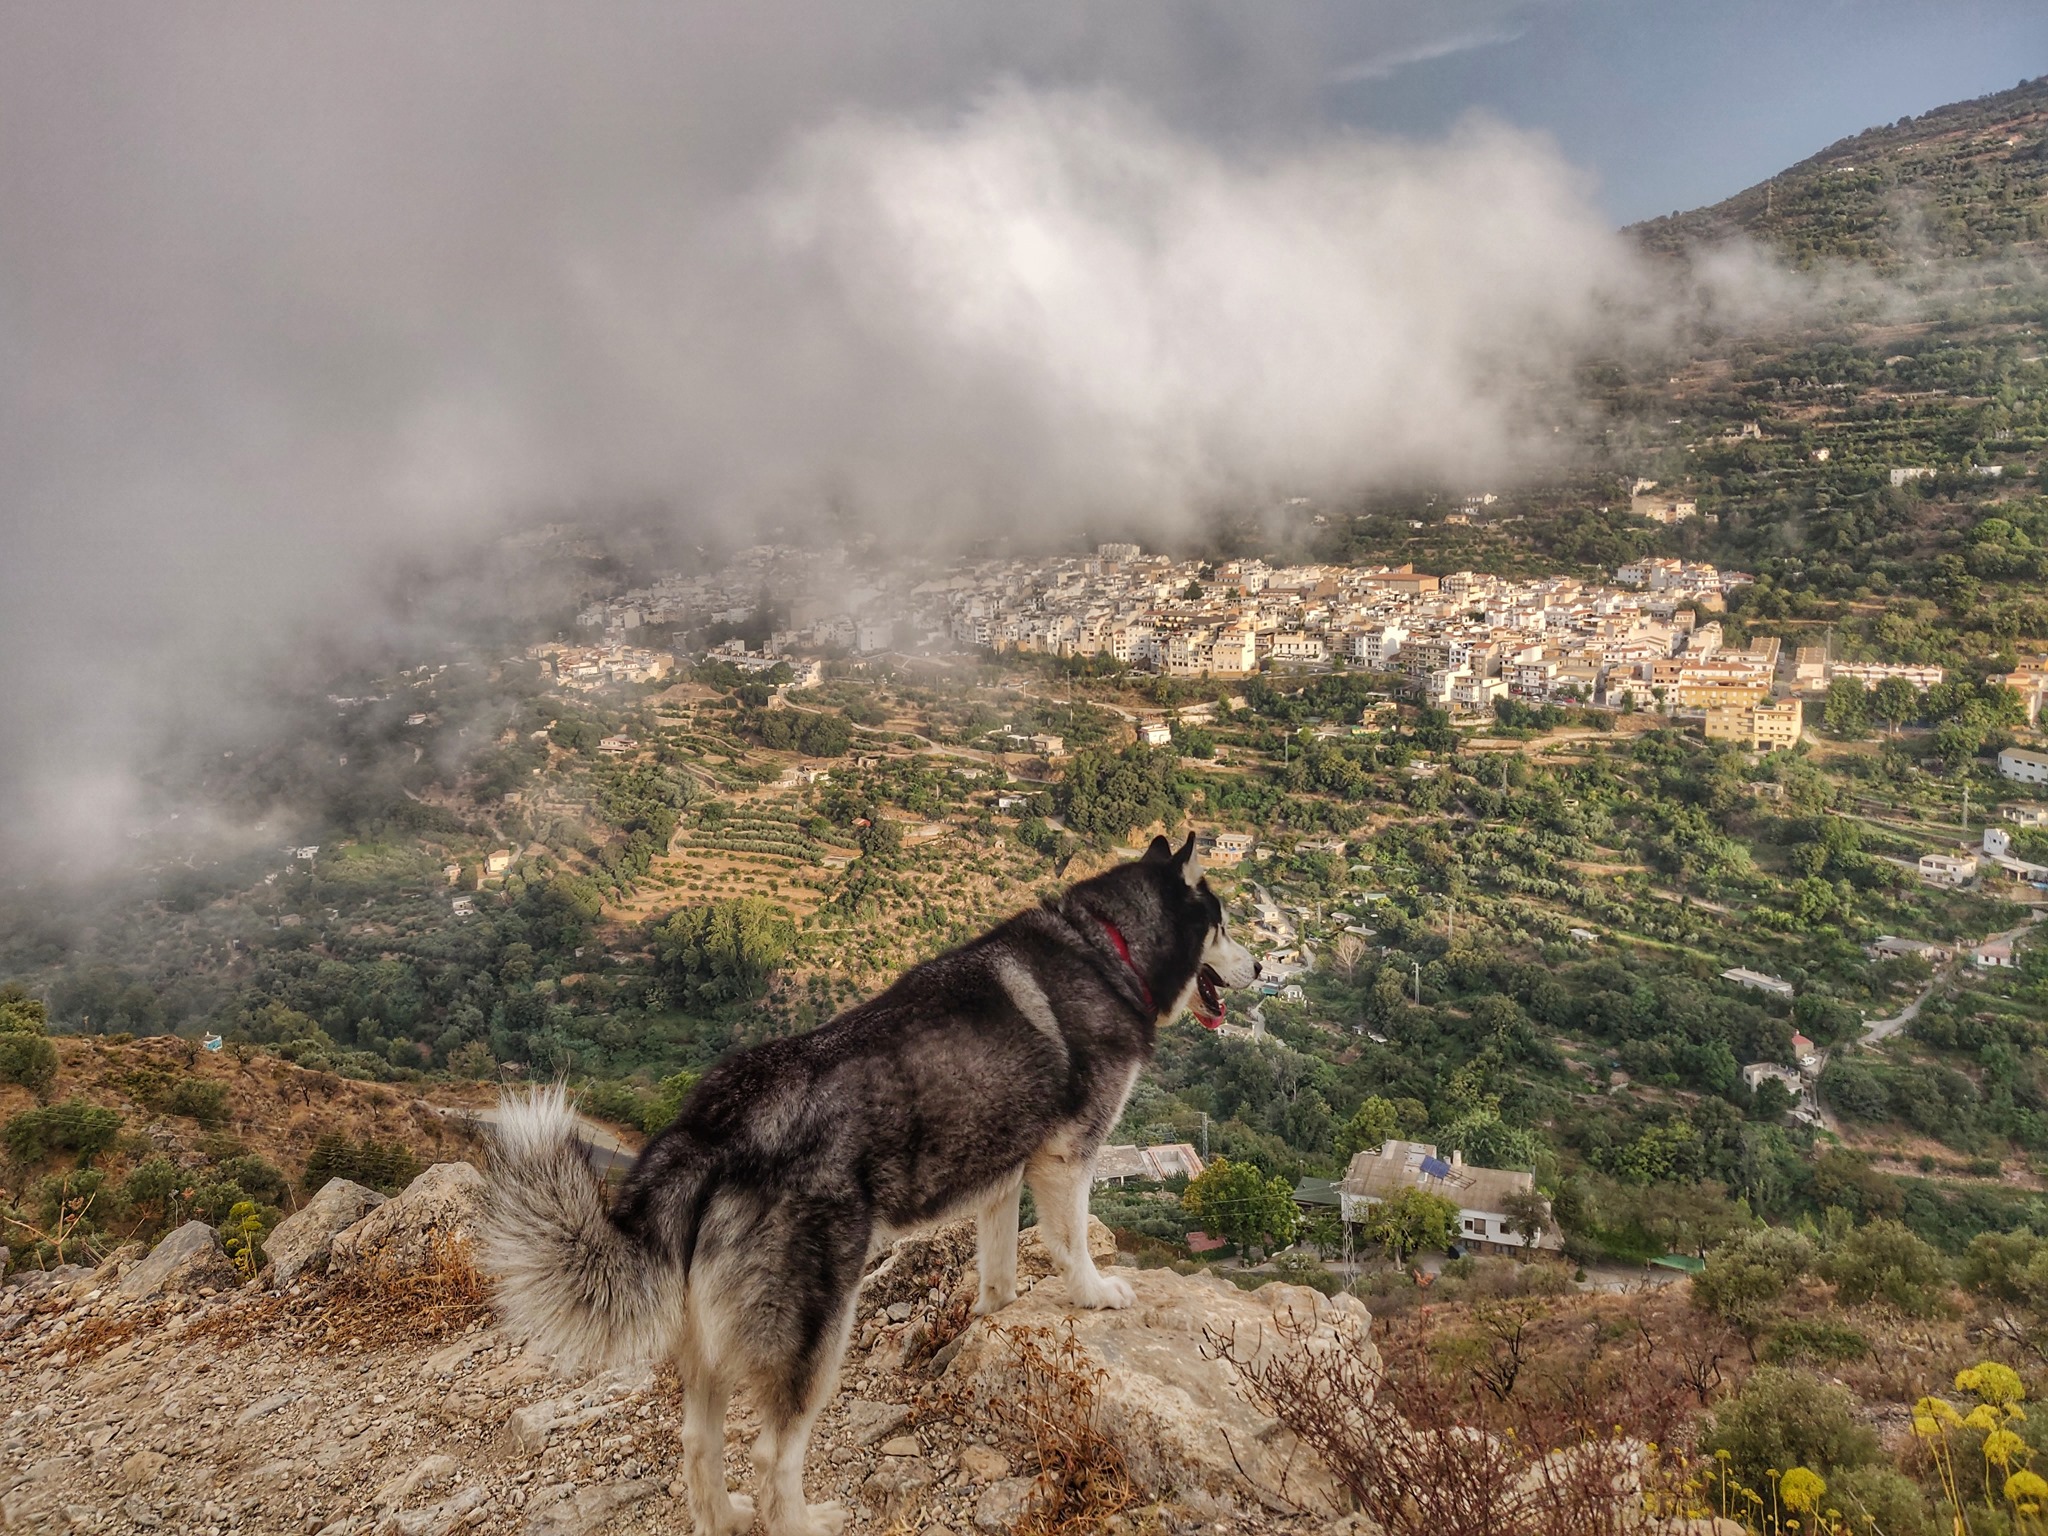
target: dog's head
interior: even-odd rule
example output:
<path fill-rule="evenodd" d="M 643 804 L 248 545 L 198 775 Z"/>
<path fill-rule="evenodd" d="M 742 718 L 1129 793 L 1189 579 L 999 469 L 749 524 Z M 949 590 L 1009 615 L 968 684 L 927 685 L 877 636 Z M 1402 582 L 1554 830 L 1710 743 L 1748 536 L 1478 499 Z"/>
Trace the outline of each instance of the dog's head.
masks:
<path fill-rule="evenodd" d="M 1177 851 L 1164 837 L 1156 837 L 1139 863 L 1160 895 L 1173 962 L 1165 978 L 1168 988 L 1157 995 L 1174 999 L 1164 1015 L 1171 1019 L 1185 1009 L 1207 1028 L 1216 1029 L 1225 1021 L 1224 989 L 1248 987 L 1259 975 L 1259 964 L 1244 946 L 1228 936 L 1222 904 L 1206 880 L 1192 832 Z"/>

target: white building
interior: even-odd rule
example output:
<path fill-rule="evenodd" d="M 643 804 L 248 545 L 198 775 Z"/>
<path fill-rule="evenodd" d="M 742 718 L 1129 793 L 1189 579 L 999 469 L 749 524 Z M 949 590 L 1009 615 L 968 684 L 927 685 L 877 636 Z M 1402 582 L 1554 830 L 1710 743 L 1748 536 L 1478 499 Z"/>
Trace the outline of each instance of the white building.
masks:
<path fill-rule="evenodd" d="M 2036 784 L 2048 783 L 2048 753 L 2014 747 L 2001 750 L 1998 757 L 1998 770 L 2003 777 L 2016 782 Z"/>
<path fill-rule="evenodd" d="M 1798 1071 L 1776 1063 L 1759 1062 L 1746 1065 L 1741 1069 L 1744 1083 L 1751 1092 L 1755 1092 L 1763 1081 L 1772 1080 L 1779 1082 L 1789 1091 L 1796 1101 L 1802 1095 L 1804 1084 Z"/>
<path fill-rule="evenodd" d="M 1951 855 L 1931 853 L 1922 856 L 1918 862 L 1918 872 L 1921 878 L 1932 884 L 1962 886 L 1974 879 L 1977 872 L 1977 861 L 1974 855 Z"/>

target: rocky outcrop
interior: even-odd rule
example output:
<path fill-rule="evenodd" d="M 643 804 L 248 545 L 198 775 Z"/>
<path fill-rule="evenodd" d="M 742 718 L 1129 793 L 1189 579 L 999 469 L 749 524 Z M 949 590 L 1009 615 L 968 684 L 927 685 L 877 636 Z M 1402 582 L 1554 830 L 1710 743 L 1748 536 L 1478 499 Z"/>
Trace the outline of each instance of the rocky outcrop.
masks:
<path fill-rule="evenodd" d="M 1369 1338 L 1370 1315 L 1353 1297 L 1325 1298 L 1305 1288 L 1273 1284 L 1248 1293 L 1215 1276 L 1120 1270 L 1137 1294 L 1133 1307 L 1120 1311 L 1077 1311 L 1067 1306 L 1058 1281 L 1043 1282 L 999 1315 L 970 1329 L 949 1373 L 972 1403 L 986 1404 L 1017 1395 L 1026 1384 L 1015 1335 L 1036 1329 L 1042 1343 L 1071 1337 L 1078 1348 L 1072 1367 L 1097 1381 L 1099 1429 L 1120 1451 L 1136 1485 L 1150 1497 L 1174 1499 L 1218 1516 L 1257 1504 L 1338 1513 L 1345 1503 L 1337 1485 L 1277 1422 L 1256 1411 L 1237 1388 L 1234 1371 L 1204 1347 L 1207 1328 L 1280 1348 L 1284 1328 L 1315 1346 L 1353 1350 L 1376 1370 L 1379 1357 Z"/>
<path fill-rule="evenodd" d="M 205 1222 L 191 1221 L 170 1232 L 148 1255 L 123 1274 L 117 1286 L 122 1301 L 143 1301 L 166 1293 L 194 1293 L 209 1289 L 218 1290 L 234 1286 L 238 1281 L 226 1258 L 215 1230 Z"/>
<path fill-rule="evenodd" d="M 1366 1308 L 1350 1297 L 1326 1298 L 1309 1289 L 1274 1283 L 1249 1293 L 1213 1275 L 1183 1276 L 1171 1270 L 1116 1270 L 1137 1294 L 1129 1309 L 1089 1311 L 1072 1308 L 1034 1229 L 1020 1246 L 1019 1299 L 994 1317 L 974 1320 L 930 1355 L 930 1367 L 974 1414 L 1020 1399 L 1028 1388 L 1025 1343 L 1044 1353 L 1073 1341 L 1068 1367 L 1096 1383 L 1098 1428 L 1121 1455 L 1139 1491 L 1218 1516 L 1261 1507 L 1340 1511 L 1344 1500 L 1335 1483 L 1277 1422 L 1256 1411 L 1238 1389 L 1232 1369 L 1205 1347 L 1205 1329 L 1278 1347 L 1285 1331 L 1315 1347 L 1352 1350 L 1369 1370 L 1379 1366 Z M 978 1289 L 971 1223 L 900 1242 L 862 1290 L 869 1358 L 885 1366 L 915 1365 L 922 1340 L 964 1314 Z M 1114 1258 L 1114 1235 L 1091 1218 L 1090 1247 L 1100 1264 Z M 1014 1492 L 997 1482 L 982 1498 L 993 1512 Z"/>
<path fill-rule="evenodd" d="M 325 1272 L 335 1238 L 386 1202 L 386 1197 L 344 1178 L 331 1179 L 308 1204 L 279 1223 L 263 1244 L 271 1282 L 279 1288 L 290 1284 L 302 1273 L 317 1275 Z"/>
<path fill-rule="evenodd" d="M 332 1237 L 327 1270 L 336 1278 L 364 1272 L 411 1272 L 431 1267 L 451 1242 L 466 1246 L 477 1229 L 485 1188 L 483 1176 L 472 1164 L 458 1162 L 434 1165 L 417 1176 L 401 1194 L 377 1206 L 367 1216 Z"/>
<path fill-rule="evenodd" d="M 322 1282 L 307 1262 L 280 1292 L 186 1286 L 221 1260 L 209 1229 L 183 1228 L 128 1270 L 43 1272 L 0 1287 L 0 1530 L 233 1533 L 248 1536 L 663 1536 L 687 1526 L 676 1383 L 646 1368 L 561 1379 L 470 1309 L 458 1323 L 400 1345 L 366 1343 L 352 1318 L 433 1309 L 438 1278 L 428 1269 L 400 1288 Z M 1124 1269 L 1137 1303 L 1118 1313 L 1073 1311 L 1033 1235 L 1023 1242 L 1019 1300 L 990 1320 L 967 1314 L 977 1289 L 971 1228 L 959 1226 L 898 1244 L 868 1276 L 840 1394 L 820 1420 L 810 1454 L 810 1491 L 858 1511 L 857 1529 L 975 1535 L 1013 1530 L 1032 1510 L 1046 1467 L 1007 1409 L 1030 1390 L 1017 1341 L 1073 1339 L 1072 1365 L 1096 1383 L 1095 1426 L 1126 1463 L 1141 1504 L 1101 1520 L 1104 1532 L 1226 1530 L 1234 1536 L 1375 1536 L 1371 1526 L 1330 1514 L 1327 1479 L 1237 1392 L 1227 1370 L 1204 1351 L 1204 1328 L 1274 1329 L 1283 1319 L 1326 1347 L 1369 1351 L 1363 1308 L 1280 1285 L 1247 1294 L 1211 1277 Z M 430 1260 L 440 1239 L 466 1233 L 481 1179 L 456 1164 L 435 1170 L 333 1237 L 331 1274 Z M 728 1466 L 743 1487 L 756 1423 L 743 1408 L 728 1423 Z M 1109 1233 L 1094 1227 L 1090 1247 L 1108 1261 Z"/>

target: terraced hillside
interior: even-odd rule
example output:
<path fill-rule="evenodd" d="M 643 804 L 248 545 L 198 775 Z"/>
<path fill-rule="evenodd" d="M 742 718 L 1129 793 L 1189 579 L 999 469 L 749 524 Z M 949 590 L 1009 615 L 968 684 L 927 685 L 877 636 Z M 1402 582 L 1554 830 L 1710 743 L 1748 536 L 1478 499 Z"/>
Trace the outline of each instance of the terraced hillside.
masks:
<path fill-rule="evenodd" d="M 1803 266 L 1827 258 L 1849 258 L 1891 269 L 1911 260 L 2041 251 L 2048 240 L 2048 75 L 1996 94 L 1943 107 L 1845 138 L 1767 180 L 1715 205 L 1645 222 L 1634 230 L 1653 249 L 1672 251 L 1742 233 L 1763 239 Z"/>

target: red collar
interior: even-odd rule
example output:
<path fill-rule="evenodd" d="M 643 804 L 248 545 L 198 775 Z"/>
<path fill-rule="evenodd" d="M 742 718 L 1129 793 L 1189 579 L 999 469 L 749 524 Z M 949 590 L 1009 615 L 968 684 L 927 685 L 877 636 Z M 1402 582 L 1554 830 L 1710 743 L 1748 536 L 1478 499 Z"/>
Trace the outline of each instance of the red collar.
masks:
<path fill-rule="evenodd" d="M 1150 1014 L 1157 1012 L 1149 986 L 1133 961 L 1127 943 L 1116 925 L 1108 919 L 1097 915 L 1097 919 L 1111 943 L 1136 980 L 1144 1006 Z"/>

